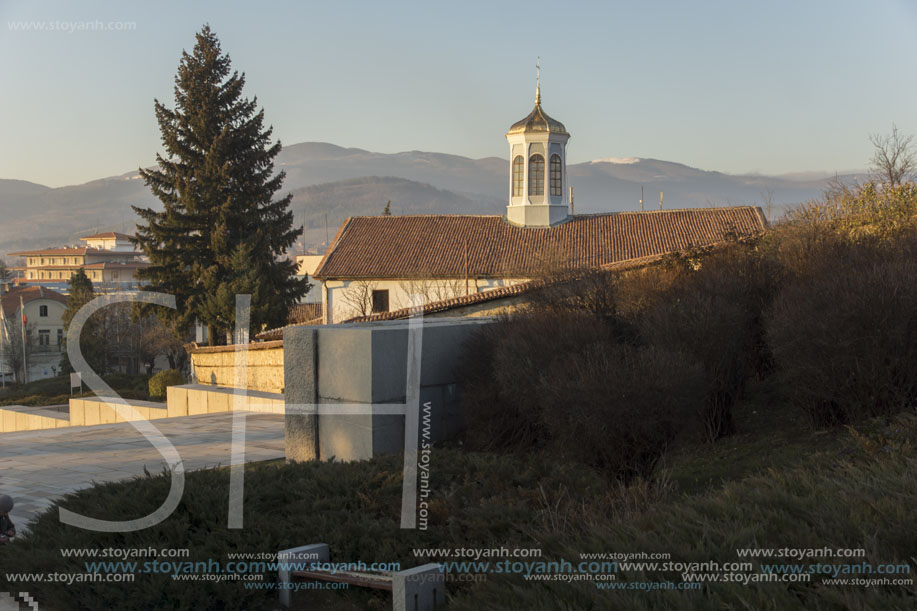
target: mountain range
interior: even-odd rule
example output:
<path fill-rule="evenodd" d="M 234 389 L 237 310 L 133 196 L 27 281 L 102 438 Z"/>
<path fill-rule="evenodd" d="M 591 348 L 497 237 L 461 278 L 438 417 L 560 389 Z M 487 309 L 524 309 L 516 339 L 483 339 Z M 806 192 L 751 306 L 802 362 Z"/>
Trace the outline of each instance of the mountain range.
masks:
<path fill-rule="evenodd" d="M 277 168 L 287 171 L 283 193 L 292 192 L 296 224 L 307 228 L 299 247 L 321 247 L 347 216 L 381 214 L 388 201 L 393 214 L 424 214 L 443 213 L 502 214 L 505 210 L 509 165 L 507 160 L 495 157 L 475 159 L 449 154 L 415 151 L 388 154 L 312 142 L 286 146 L 274 161 Z M 770 205 L 769 215 L 779 214 L 780 208 L 819 197 L 830 177 L 811 173 L 781 176 L 735 175 L 698 169 L 674 162 L 636 158 L 606 158 L 568 166 L 568 179 L 574 190 L 575 213 L 611 212 L 640 209 L 641 185 L 644 191 L 646 209 L 659 208 L 659 192 L 664 192 L 664 208 L 700 207 L 745 204 Z M 159 203 L 144 185 L 137 171 L 71 186 L 52 188 L 20 180 L 0 179 L 0 257 L 12 251 L 77 243 L 79 237 L 90 232 L 114 230 L 132 233 L 136 218 L 130 206 L 159 208 Z M 841 180 L 862 178 L 858 175 L 844 175 Z"/>

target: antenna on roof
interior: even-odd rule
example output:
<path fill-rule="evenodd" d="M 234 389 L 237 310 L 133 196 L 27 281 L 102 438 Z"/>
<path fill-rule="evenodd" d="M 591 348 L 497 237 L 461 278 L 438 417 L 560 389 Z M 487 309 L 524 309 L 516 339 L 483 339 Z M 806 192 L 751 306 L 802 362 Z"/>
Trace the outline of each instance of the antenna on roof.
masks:
<path fill-rule="evenodd" d="M 540 69 L 541 71 L 540 62 L 540 56 L 538 56 L 536 66 L 536 91 L 535 104 L 539 106 L 541 102 L 540 85 Z"/>

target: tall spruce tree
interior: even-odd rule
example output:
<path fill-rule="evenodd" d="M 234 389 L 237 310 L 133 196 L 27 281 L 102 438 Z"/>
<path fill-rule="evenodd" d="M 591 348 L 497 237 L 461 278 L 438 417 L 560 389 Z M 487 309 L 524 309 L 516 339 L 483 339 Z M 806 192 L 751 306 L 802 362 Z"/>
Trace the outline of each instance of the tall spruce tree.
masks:
<path fill-rule="evenodd" d="M 282 148 L 280 142 L 271 143 L 272 128 L 263 126 L 264 110 L 257 110 L 257 99 L 242 98 L 245 76 L 230 70 L 230 57 L 222 52 L 217 36 L 205 24 L 191 54 L 183 52 L 175 81 L 175 110 L 154 101 L 166 156 L 157 155 L 158 169 L 139 171 L 164 210 L 133 208 L 143 221 L 137 228 L 136 242 L 150 260 L 151 266 L 138 272 L 145 289 L 175 295 L 178 311 L 157 308 L 159 316 L 179 335 L 186 334 L 195 317 L 210 327 L 210 342 L 219 341 L 235 328 L 235 294 L 252 294 L 251 331 L 286 324 L 289 308 L 308 292 L 308 283 L 296 277 L 296 264 L 282 257 L 303 231 L 293 227 L 293 214 L 290 209 L 291 193 L 274 201 L 274 195 L 282 188 L 285 172 L 274 173 L 273 160 Z"/>

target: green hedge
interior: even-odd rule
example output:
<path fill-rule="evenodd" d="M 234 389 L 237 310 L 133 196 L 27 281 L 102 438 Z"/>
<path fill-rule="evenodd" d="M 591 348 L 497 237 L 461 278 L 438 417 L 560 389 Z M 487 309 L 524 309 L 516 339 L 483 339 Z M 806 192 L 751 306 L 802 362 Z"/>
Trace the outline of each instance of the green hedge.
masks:
<path fill-rule="evenodd" d="M 178 370 L 164 370 L 153 376 L 149 381 L 149 394 L 151 399 L 166 399 L 167 387 L 179 385 L 186 383 L 184 377 Z"/>

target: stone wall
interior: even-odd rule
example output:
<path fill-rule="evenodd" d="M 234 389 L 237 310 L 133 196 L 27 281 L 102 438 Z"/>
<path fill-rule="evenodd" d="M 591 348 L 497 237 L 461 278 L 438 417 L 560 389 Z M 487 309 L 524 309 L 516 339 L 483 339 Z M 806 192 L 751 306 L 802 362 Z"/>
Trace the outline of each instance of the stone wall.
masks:
<path fill-rule="evenodd" d="M 243 357 L 247 360 L 245 389 L 273 393 L 282 393 L 284 388 L 284 350 L 282 341 L 249 344 L 239 347 L 245 354 L 236 356 L 237 346 L 198 347 L 190 352 L 195 380 L 197 384 L 227 387 L 238 387 L 236 379 L 236 368 L 237 358 Z"/>

